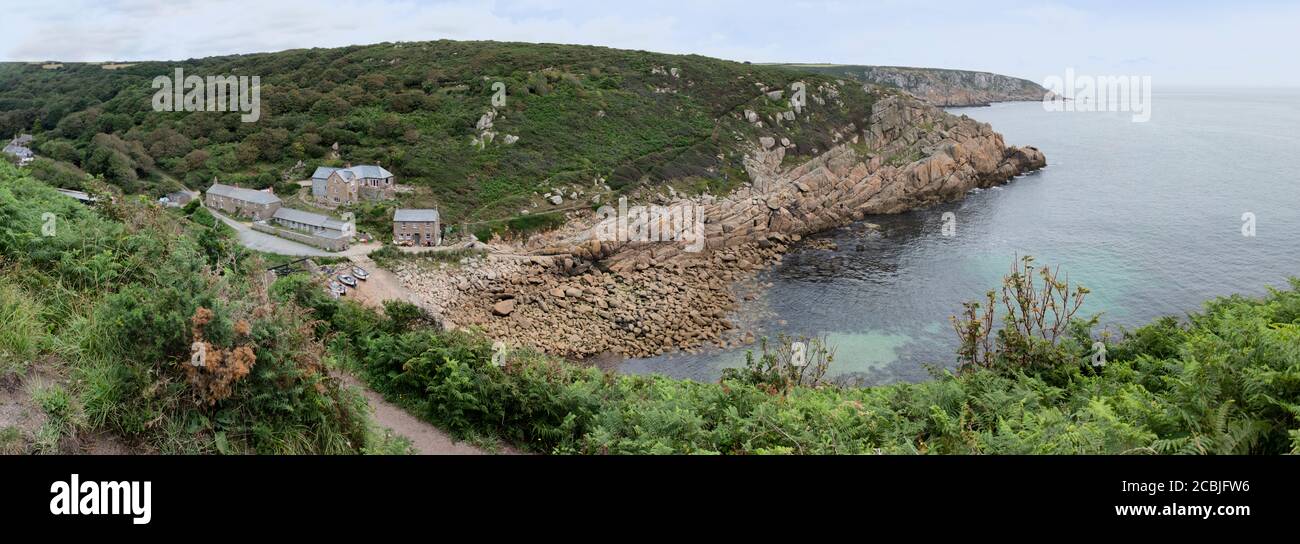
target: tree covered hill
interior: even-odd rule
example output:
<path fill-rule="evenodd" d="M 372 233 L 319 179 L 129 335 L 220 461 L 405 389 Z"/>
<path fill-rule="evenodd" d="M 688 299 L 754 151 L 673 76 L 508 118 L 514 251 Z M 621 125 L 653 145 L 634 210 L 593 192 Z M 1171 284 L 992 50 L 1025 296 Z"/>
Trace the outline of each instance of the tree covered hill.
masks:
<path fill-rule="evenodd" d="M 582 205 L 595 193 L 626 193 L 667 183 L 687 192 L 724 191 L 747 180 L 740 159 L 764 136 L 791 140 L 790 156 L 812 156 L 831 147 L 847 126 L 865 127 L 876 92 L 854 82 L 782 67 L 745 64 L 692 55 L 672 55 L 585 46 L 488 42 L 436 41 L 315 49 L 112 66 L 66 63 L 59 70 L 25 63 L 0 63 L 0 135 L 34 131 L 38 154 L 51 160 L 37 163 L 36 174 L 57 185 L 74 186 L 81 178 L 72 167 L 100 176 L 130 192 L 164 193 L 183 184 L 201 190 L 215 178 L 248 186 L 290 188 L 284 181 L 305 179 L 316 165 L 376 162 L 393 171 L 402 183 L 422 188 L 417 195 L 440 206 L 450 221 L 508 218 L 539 202 L 546 191 L 585 187 Z M 176 67 L 198 76 L 248 75 L 261 77 L 261 120 L 243 124 L 236 112 L 154 112 L 152 78 L 172 75 Z M 809 104 L 791 121 L 791 83 L 804 82 Z M 494 83 L 505 84 L 506 105 L 493 107 Z M 491 141 L 478 144 L 486 130 L 495 133 Z M 495 109 L 490 128 L 484 127 L 484 116 Z M 339 143 L 339 158 L 330 157 L 333 143 Z"/>

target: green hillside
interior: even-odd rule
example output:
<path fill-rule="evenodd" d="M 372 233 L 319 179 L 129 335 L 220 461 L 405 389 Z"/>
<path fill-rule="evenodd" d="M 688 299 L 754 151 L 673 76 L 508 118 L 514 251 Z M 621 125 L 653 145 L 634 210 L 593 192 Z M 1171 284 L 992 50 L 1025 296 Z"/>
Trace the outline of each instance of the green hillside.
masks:
<path fill-rule="evenodd" d="M 194 189 L 204 189 L 214 178 L 258 188 L 276 185 L 280 191 L 294 190 L 282 178 L 305 179 L 318 164 L 380 163 L 418 191 L 403 196 L 407 204 L 438 204 L 450 222 L 512 217 L 552 189 L 586 188 L 580 204 L 588 204 L 593 192 L 633 193 L 638 187 L 668 183 L 686 191 L 723 191 L 746 180 L 740 159 L 759 136 L 789 137 L 797 146 L 792 153 L 809 156 L 832 145 L 832 133 L 854 122 L 859 129 L 866 124 L 873 98 L 858 85 L 781 67 L 744 64 L 691 55 L 682 56 L 584 46 L 511 43 L 437 41 L 301 50 L 166 62 L 143 62 L 110 70 L 96 64 L 67 63 L 57 71 L 22 63 L 0 63 L 0 136 L 33 131 L 37 153 L 60 164 L 37 164 L 38 175 L 59 185 L 77 185 L 72 165 L 131 191 L 157 195 L 177 188 L 178 181 Z M 238 113 L 157 113 L 151 107 L 153 77 L 170 76 L 179 67 L 188 75 L 258 75 L 262 84 L 262 117 L 258 122 L 241 124 Z M 748 108 L 768 119 L 789 109 L 790 83 L 805 81 L 810 105 L 795 121 L 748 123 L 742 114 Z M 473 143 L 480 118 L 490 110 L 494 82 L 505 83 L 508 100 L 493 122 L 496 138 L 481 149 Z M 330 162 L 330 146 L 337 141 L 342 157 Z M 770 98 L 764 91 L 785 90 L 782 98 Z M 507 145 L 506 135 L 519 137 Z"/>
<path fill-rule="evenodd" d="M 731 370 L 717 383 L 615 374 L 538 354 L 524 346 L 498 367 L 490 340 L 475 333 L 435 331 L 414 305 L 390 301 L 382 314 L 350 300 L 332 300 L 312 278 L 298 273 L 267 284 L 262 257 L 240 248 L 205 210 L 168 210 L 125 196 L 88 208 L 5 164 L 0 164 L 0 343 L 0 384 L 16 394 L 28 417 L 0 426 L 0 453 L 77 453 L 106 432 L 134 451 L 170 453 L 400 453 L 408 447 L 370 422 L 363 397 L 331 376 L 341 368 L 352 370 L 391 401 L 459 436 L 545 453 L 1056 454 L 1275 454 L 1300 453 L 1300 279 L 1257 300 L 1238 296 L 1215 299 L 1183 320 L 1169 316 L 1105 342 L 1105 365 L 1095 364 L 1095 319 L 1072 321 L 1064 334 L 1047 339 L 1032 313 L 1001 315 L 1005 326 L 979 350 L 957 354 L 969 363 L 922 383 L 856 388 L 821 379 L 836 356 L 813 338 L 807 365 L 792 365 L 786 339 L 759 342 L 744 368 Z M 1004 279 L 1003 297 L 1008 295 L 1037 276 L 1027 270 Z M 986 308 L 1030 306 L 1026 299 L 995 300 L 991 290 Z M 195 342 L 206 343 L 207 364 L 191 365 Z M 979 344 L 980 329 L 963 320 L 962 337 Z"/>

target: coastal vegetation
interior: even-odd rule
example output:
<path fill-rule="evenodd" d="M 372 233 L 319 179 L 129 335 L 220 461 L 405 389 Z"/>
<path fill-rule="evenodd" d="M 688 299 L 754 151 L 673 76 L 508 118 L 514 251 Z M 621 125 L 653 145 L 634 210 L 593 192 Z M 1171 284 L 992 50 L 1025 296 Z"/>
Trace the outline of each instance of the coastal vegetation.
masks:
<path fill-rule="evenodd" d="M 1065 319 L 1042 328 L 1038 310 L 1007 312 L 1002 328 L 977 360 L 963 352 L 958 370 L 937 370 L 932 381 L 861 388 L 815 380 L 817 367 L 833 363 L 833 347 L 807 339 L 804 365 L 793 365 L 790 339 L 762 343 L 744 368 L 728 371 L 717 384 L 655 376 L 616 375 L 521 349 L 501 358 L 484 337 L 468 332 L 436 332 L 420 324 L 413 307 L 386 317 L 350 302 L 328 299 L 306 283 L 283 288 L 329 323 L 331 353 L 394 403 L 462 437 L 490 437 L 543 453 L 838 454 L 852 453 L 1027 454 L 1300 454 L 1300 279 L 1259 299 L 1232 296 L 1211 301 L 1185 321 L 1169 317 L 1125 333 L 1118 340 L 1094 339 L 1095 318 Z M 1087 293 L 1069 288 L 1052 272 L 1035 274 L 1030 260 L 1005 280 L 1012 308 L 1030 307 L 1047 298 L 1028 288 L 1038 275 L 1049 282 L 1052 295 Z M 1109 357 L 1097 366 L 1094 346 L 1101 340 Z"/>
<path fill-rule="evenodd" d="M 325 348 L 315 334 L 313 317 L 299 307 L 270 304 L 263 260 L 233 244 L 219 222 L 202 221 L 203 209 L 169 212 L 142 198 L 125 196 L 101 183 L 87 186 L 102 199 L 93 210 L 6 165 L 0 165 L 0 316 L 7 323 L 0 335 L 0 387 L 14 394 L 31 388 L 30 409 L 40 415 L 28 429 L 17 425 L 0 430 L 37 452 L 75 452 L 87 445 L 80 440 L 104 432 L 122 438 L 133 450 L 172 453 L 358 453 L 401 450 L 401 446 L 371 427 L 363 398 L 331 377 L 324 363 Z"/>
<path fill-rule="evenodd" d="M 487 257 L 487 251 L 482 249 L 462 248 L 417 252 L 404 252 L 394 246 L 387 245 L 371 252 L 368 256 L 380 267 L 391 270 L 396 268 L 400 263 L 409 262 L 424 263 L 434 265 L 452 265 L 457 264 L 467 259 L 481 259 Z"/>
<path fill-rule="evenodd" d="M 479 234 L 553 227 L 546 215 L 520 213 L 535 203 L 548 210 L 540 195 L 560 188 L 566 197 L 583 190 L 581 206 L 595 193 L 631 194 L 667 184 L 720 194 L 747 181 L 741 162 L 746 149 L 763 136 L 794 140 L 789 154 L 808 157 L 830 148 L 845 126 L 868 119 L 873 97 L 860 86 L 799 70 L 726 61 L 694 55 L 673 55 L 585 46 L 516 43 L 438 41 L 311 49 L 166 62 L 141 62 L 110 71 L 95 64 L 67 63 L 57 72 L 21 63 L 0 63 L 0 135 L 33 132 L 36 152 L 46 161 L 36 169 L 42 180 L 76 189 L 85 170 L 129 192 L 157 196 L 181 188 L 204 189 L 214 178 L 252 188 L 274 187 L 283 194 L 318 165 L 378 163 L 395 173 L 400 183 L 418 187 L 420 208 L 436 203 L 446 223 L 491 222 Z M 243 124 L 236 112 L 153 112 L 151 80 L 179 69 L 196 76 L 255 75 L 261 78 L 261 120 Z M 811 112 L 777 124 L 772 119 L 791 108 L 790 85 L 798 80 L 825 102 L 808 105 Z M 744 118 L 746 109 L 762 114 L 763 127 Z"/>
<path fill-rule="evenodd" d="M 1069 301 L 1044 296 L 1043 281 L 1054 296 L 1087 294 L 1026 261 L 1004 283 L 1001 333 L 982 325 L 970 336 L 980 348 L 958 354 L 956 370 L 936 370 L 931 381 L 859 388 L 822 380 L 817 369 L 834 363 L 833 347 L 808 339 L 804 365 L 796 365 L 790 338 L 762 342 L 745 367 L 729 372 L 717 383 L 611 373 L 519 348 L 504 354 L 475 331 L 441 331 L 418 307 L 390 301 L 382 313 L 350 301 L 333 299 L 304 274 L 269 282 L 261 257 L 238 249 L 223 232 L 180 210 L 169 211 L 95 183 L 90 188 L 103 198 L 98 208 L 87 208 L 6 165 L 0 166 L 0 312 L 8 322 L 0 343 L 4 388 L 36 375 L 54 378 L 32 392 L 30 403 L 44 415 L 37 429 L 0 428 L 4 451 L 66 451 L 69 440 L 105 431 L 147 451 L 206 453 L 354 453 L 403 451 L 403 446 L 373 429 L 363 399 L 331 376 L 339 368 L 355 372 L 371 387 L 406 410 L 463 438 L 502 442 L 540 453 L 871 454 L 1300 453 L 1300 280 L 1260 298 L 1218 298 L 1185 319 L 1163 318 L 1113 339 L 1094 333 L 1091 317 L 1038 323 L 1043 308 L 1071 308 Z M 981 324 L 996 322 L 987 307 L 965 314 Z M 195 344 L 202 344 L 208 361 L 194 367 Z M 1107 354 L 1101 366 L 1094 357 L 1099 340 Z"/>

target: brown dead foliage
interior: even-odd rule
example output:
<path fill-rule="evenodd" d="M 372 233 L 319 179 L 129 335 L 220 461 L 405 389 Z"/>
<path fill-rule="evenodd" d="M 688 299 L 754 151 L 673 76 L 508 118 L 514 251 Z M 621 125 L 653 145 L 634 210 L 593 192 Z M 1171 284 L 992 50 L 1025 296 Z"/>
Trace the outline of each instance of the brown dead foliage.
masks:
<path fill-rule="evenodd" d="M 194 387 L 200 399 L 211 405 L 230 397 L 235 383 L 249 374 L 256 361 L 256 356 L 252 347 L 248 345 L 240 345 L 230 349 L 224 349 L 214 345 L 204 338 L 204 329 L 215 318 L 213 313 L 209 308 L 199 307 L 191 318 L 192 332 L 194 341 L 202 345 L 203 358 L 201 366 L 192 365 L 187 361 L 184 366 L 188 382 Z M 247 321 L 241 320 L 235 324 L 235 331 L 241 340 L 247 340 L 251 327 Z"/>

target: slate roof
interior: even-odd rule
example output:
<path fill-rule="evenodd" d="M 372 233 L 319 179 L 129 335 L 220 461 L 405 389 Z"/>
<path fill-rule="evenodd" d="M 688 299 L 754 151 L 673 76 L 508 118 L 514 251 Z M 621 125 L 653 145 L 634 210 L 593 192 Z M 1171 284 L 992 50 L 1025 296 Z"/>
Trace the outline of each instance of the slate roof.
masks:
<path fill-rule="evenodd" d="M 397 209 L 394 213 L 393 222 L 435 222 L 439 220 L 439 212 L 435 209 Z"/>
<path fill-rule="evenodd" d="M 393 174 L 389 171 L 380 166 L 374 165 L 358 165 L 349 169 L 357 176 L 363 178 L 375 178 L 379 179 L 393 177 Z"/>
<path fill-rule="evenodd" d="M 347 168 L 340 168 L 321 166 L 316 169 L 312 175 L 312 179 L 326 179 L 333 173 L 337 171 L 344 180 L 351 180 L 355 178 L 367 178 L 382 179 L 394 176 L 391 172 L 380 166 L 376 165 L 358 165 Z"/>
<path fill-rule="evenodd" d="M 212 185 L 206 193 L 259 204 L 270 204 L 282 201 L 271 192 L 235 187 L 218 183 Z"/>
<path fill-rule="evenodd" d="M 323 215 L 290 208 L 281 207 L 274 213 L 273 218 L 285 220 L 328 229 L 336 231 L 342 231 L 346 227 L 347 223 L 331 217 Z"/>
<path fill-rule="evenodd" d="M 338 168 L 322 166 L 316 169 L 311 178 L 312 180 L 319 179 L 324 179 L 328 178 L 330 174 L 339 169 Z"/>
<path fill-rule="evenodd" d="M 10 144 L 3 147 L 3 152 L 23 158 L 28 158 L 33 157 L 32 151 L 24 146 Z"/>

